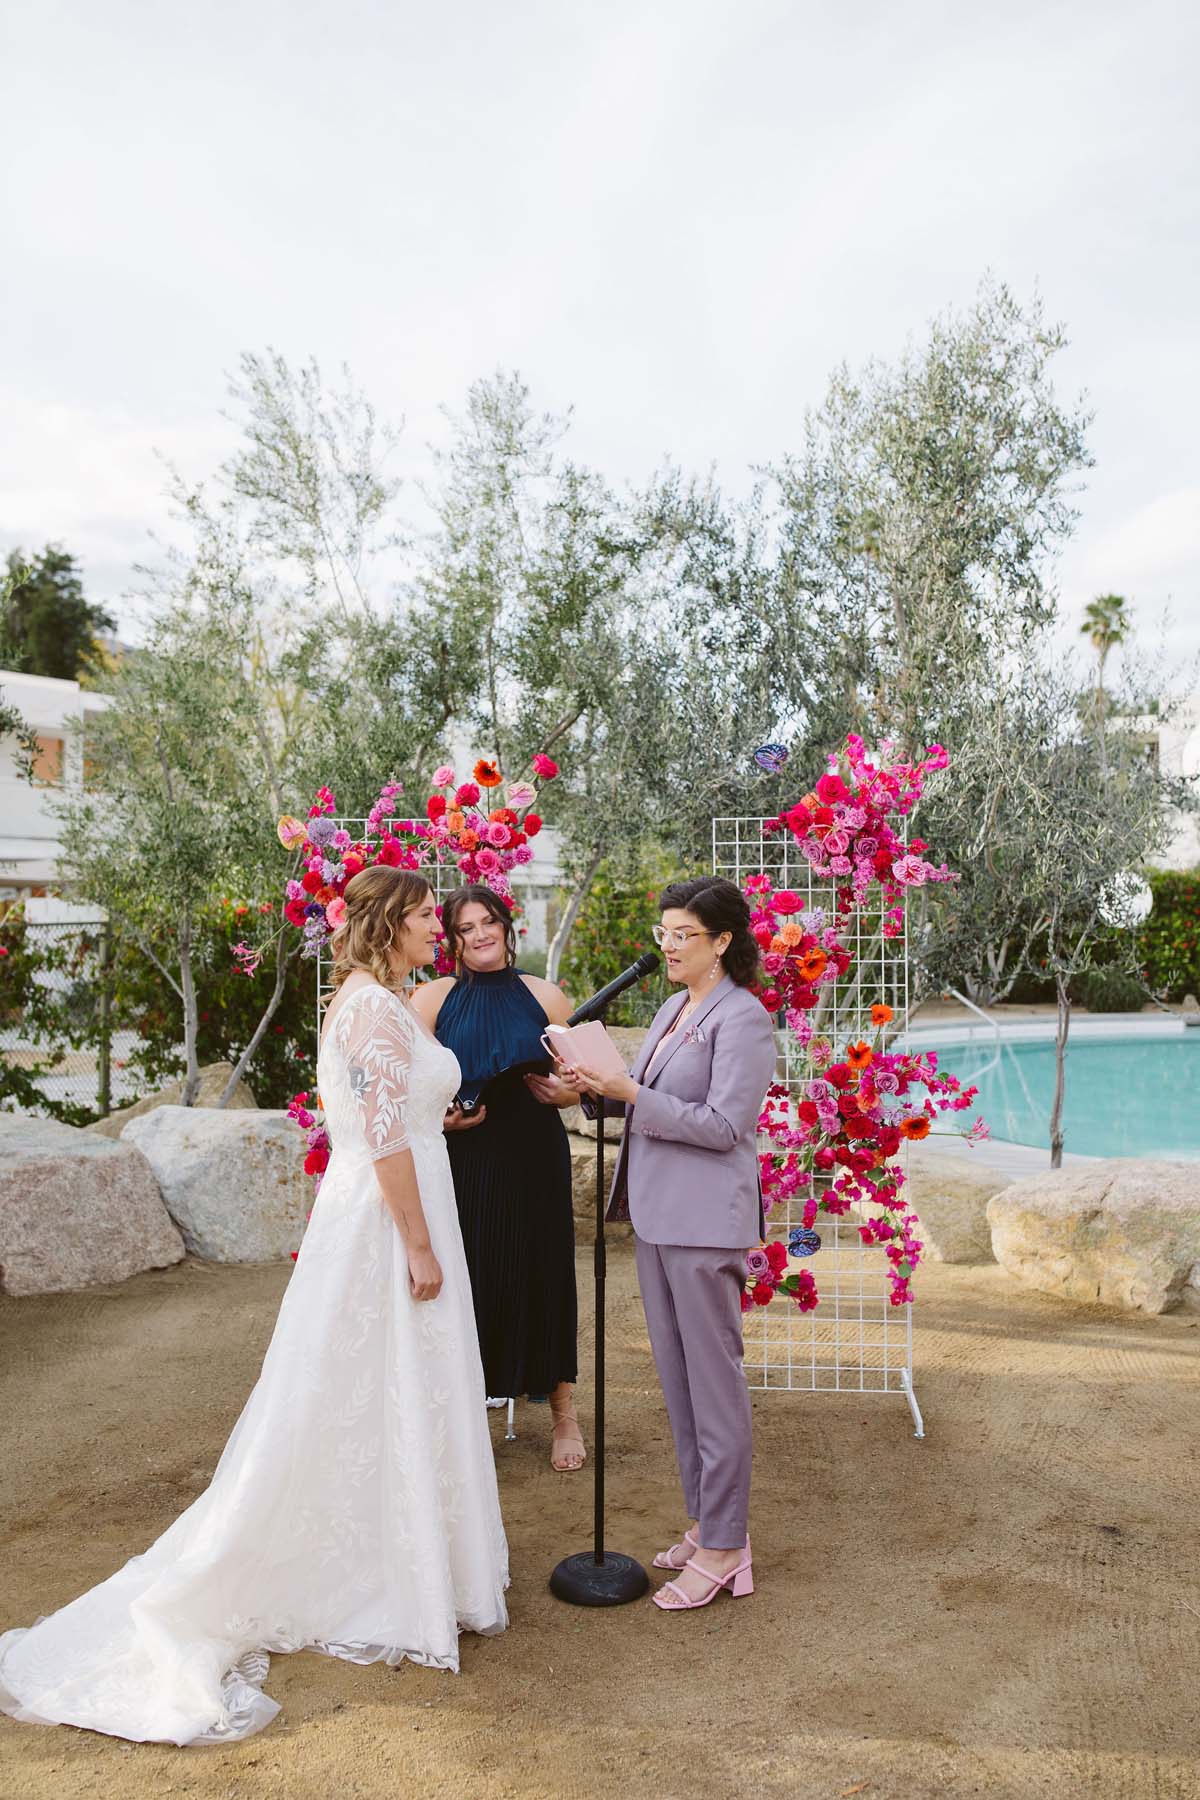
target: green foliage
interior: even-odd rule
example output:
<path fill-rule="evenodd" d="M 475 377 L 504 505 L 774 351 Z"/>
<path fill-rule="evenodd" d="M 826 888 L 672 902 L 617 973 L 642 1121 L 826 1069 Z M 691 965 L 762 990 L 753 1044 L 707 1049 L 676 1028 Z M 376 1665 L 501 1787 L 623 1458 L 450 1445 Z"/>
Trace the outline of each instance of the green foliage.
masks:
<path fill-rule="evenodd" d="M 98 634 L 115 629 L 116 621 L 103 606 L 87 601 L 75 557 L 51 544 L 27 566 L 20 550 L 11 551 L 6 564 L 12 587 L 5 597 L 0 628 L 8 652 L 23 673 L 75 680 L 82 675 L 95 674 L 102 665 L 103 653 Z"/>
<path fill-rule="evenodd" d="M 236 1065 L 259 1021 L 265 1000 L 263 981 L 243 975 L 232 956 L 233 943 L 253 935 L 253 923 L 274 922 L 261 910 L 271 902 L 247 903 L 226 898 L 197 918 L 193 960 L 197 1016 L 197 1062 L 202 1066 L 224 1060 Z M 185 1074 L 183 1013 L 181 999 L 158 975 L 134 940 L 119 941 L 112 964 L 114 1022 L 137 1033 L 140 1041 L 130 1061 L 140 1092 L 150 1092 Z M 315 1083 L 315 964 L 301 960 L 289 966 L 283 994 L 244 1078 L 262 1107 L 283 1107 L 294 1092 Z"/>
<path fill-rule="evenodd" d="M 1147 877 L 1153 893 L 1154 907 L 1138 932 L 1138 952 L 1147 985 L 1160 998 L 1179 1003 L 1188 992 L 1200 996 L 1200 868 L 1185 871 L 1147 870 Z"/>
<path fill-rule="evenodd" d="M 101 946 L 97 929 L 28 927 L 21 907 L 13 907 L 0 921 L 0 1035 L 36 1044 L 36 1052 L 8 1053 L 0 1063 L 0 1109 L 44 1112 L 67 1123 L 84 1124 L 98 1115 L 96 1106 L 46 1099 L 40 1083 L 71 1050 L 98 1056 L 104 1031 L 137 1033 L 138 1044 L 123 1071 L 129 1099 L 152 1092 L 185 1074 L 183 1007 L 133 938 L 113 937 L 104 976 L 110 1001 L 106 1024 L 100 1004 Z M 193 958 L 198 1022 L 196 1059 L 202 1065 L 224 1060 L 235 1064 L 256 1028 L 265 1001 L 262 986 L 240 972 L 232 955 L 232 944 L 248 935 L 249 922 L 274 903 L 249 904 L 227 898 L 197 918 Z M 290 965 L 283 995 L 248 1072 L 248 1082 L 260 1106 L 283 1106 L 298 1088 L 313 1085 L 315 1077 L 315 967 L 310 961 Z"/>
<path fill-rule="evenodd" d="M 1091 1013 L 1140 1011 L 1147 997 L 1143 984 L 1121 968 L 1101 966 L 1087 971 L 1075 986 L 1074 995 Z"/>
<path fill-rule="evenodd" d="M 101 1021 L 100 994 L 101 944 L 99 930 L 29 926 L 21 905 L 10 907 L 0 921 L 0 1034 L 6 1046 L 0 1061 L 0 1110 L 44 1112 L 65 1123 L 82 1125 L 98 1115 L 96 1106 L 44 1097 L 40 1083 L 72 1052 L 95 1049 L 99 1041 Z M 15 1048 L 15 1041 L 37 1048 Z"/>
<path fill-rule="evenodd" d="M 650 928 L 659 921 L 658 893 L 675 872 L 661 853 L 646 852 L 636 861 L 617 862 L 607 859 L 599 866 L 578 916 L 561 976 L 564 987 L 577 1004 L 620 974 L 644 952 L 655 949 Z M 661 969 L 617 1000 L 610 1014 L 610 1022 L 619 1025 L 646 1025 L 666 997 L 669 988 Z"/>

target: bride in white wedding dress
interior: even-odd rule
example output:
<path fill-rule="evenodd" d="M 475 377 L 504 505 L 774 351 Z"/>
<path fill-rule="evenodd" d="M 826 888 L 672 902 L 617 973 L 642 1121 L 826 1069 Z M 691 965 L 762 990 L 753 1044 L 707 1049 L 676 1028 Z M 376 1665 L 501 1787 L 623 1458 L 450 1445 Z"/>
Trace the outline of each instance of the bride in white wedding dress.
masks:
<path fill-rule="evenodd" d="M 72 1724 L 134 1740 L 213 1744 L 247 1736 L 267 1725 L 280 1708 L 262 1692 L 270 1651 L 313 1649 L 360 1663 L 409 1661 L 457 1671 L 459 1631 L 503 1631 L 508 1571 L 473 1310 L 442 1126 L 460 1077 L 455 1056 L 429 1036 L 398 989 L 413 968 L 430 960 L 439 931 L 432 893 L 420 875 L 376 865 L 348 884 L 346 922 L 334 941 L 336 992 L 325 1020 L 317 1073 L 333 1151 L 258 1380 L 206 1490 L 145 1554 L 31 1629 L 0 1635 L 0 1709 L 25 1722 Z"/>

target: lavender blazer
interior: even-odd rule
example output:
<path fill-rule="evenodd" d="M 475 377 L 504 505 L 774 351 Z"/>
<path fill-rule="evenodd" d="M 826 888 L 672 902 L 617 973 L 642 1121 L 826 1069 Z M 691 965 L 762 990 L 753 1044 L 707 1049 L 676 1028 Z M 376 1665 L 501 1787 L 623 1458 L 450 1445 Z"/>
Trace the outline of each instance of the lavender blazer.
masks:
<path fill-rule="evenodd" d="M 607 1213 L 609 1219 L 631 1219 L 638 1236 L 648 1243 L 746 1249 L 759 1242 L 762 1232 L 761 1196 L 756 1149 L 756 1125 L 766 1090 L 775 1075 L 776 1051 L 772 1021 L 757 998 L 726 976 L 673 1037 L 647 1078 L 645 1073 L 658 1044 L 686 1003 L 686 994 L 673 995 L 657 1013 L 631 1073 L 642 1089 L 634 1108 L 606 1101 L 606 1112 L 626 1120 Z"/>

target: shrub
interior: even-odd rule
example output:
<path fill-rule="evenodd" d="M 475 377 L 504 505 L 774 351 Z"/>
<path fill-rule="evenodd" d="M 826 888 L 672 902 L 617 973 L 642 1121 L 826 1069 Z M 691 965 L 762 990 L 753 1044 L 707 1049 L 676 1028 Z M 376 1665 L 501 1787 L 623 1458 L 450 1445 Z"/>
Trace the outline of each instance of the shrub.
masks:
<path fill-rule="evenodd" d="M 561 982 L 576 1004 L 612 980 L 647 950 L 655 950 L 651 929 L 660 916 L 656 898 L 663 885 L 676 874 L 661 852 L 647 852 L 631 865 L 623 868 L 612 859 L 601 863 L 573 929 L 561 971 Z M 648 1024 L 667 995 L 668 985 L 661 969 L 622 995 L 610 1010 L 609 1023 L 636 1026 Z"/>
<path fill-rule="evenodd" d="M 1113 967 L 1097 967 L 1088 971 L 1078 982 L 1078 1000 L 1091 1012 L 1138 1012 L 1147 1000 L 1146 990 L 1140 981 L 1119 968 Z"/>
<path fill-rule="evenodd" d="M 1139 949 L 1144 977 L 1149 988 L 1161 998 L 1178 1002 L 1189 992 L 1200 996 L 1200 868 L 1187 871 L 1148 870 L 1146 874 L 1154 896 L 1153 909 L 1139 932 Z"/>

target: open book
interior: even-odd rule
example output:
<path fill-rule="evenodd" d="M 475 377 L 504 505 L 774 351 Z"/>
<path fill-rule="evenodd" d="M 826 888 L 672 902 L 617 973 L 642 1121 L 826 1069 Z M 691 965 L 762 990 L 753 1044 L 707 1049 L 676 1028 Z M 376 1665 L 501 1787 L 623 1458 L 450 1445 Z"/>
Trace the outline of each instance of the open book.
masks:
<path fill-rule="evenodd" d="M 542 1042 L 554 1057 L 571 1069 L 581 1065 L 600 1075 L 610 1075 L 624 1072 L 626 1065 L 621 1053 L 600 1020 L 592 1020 L 575 1026 L 549 1024 L 542 1036 Z"/>

